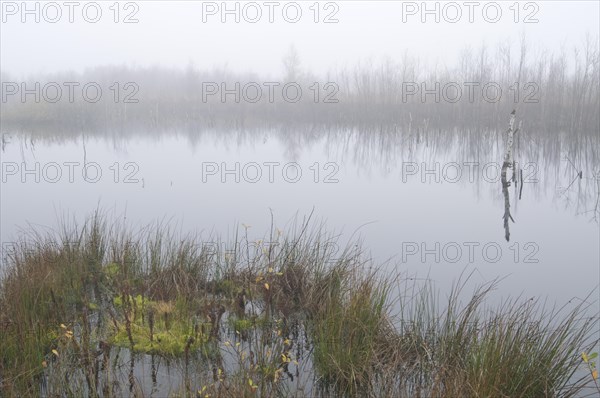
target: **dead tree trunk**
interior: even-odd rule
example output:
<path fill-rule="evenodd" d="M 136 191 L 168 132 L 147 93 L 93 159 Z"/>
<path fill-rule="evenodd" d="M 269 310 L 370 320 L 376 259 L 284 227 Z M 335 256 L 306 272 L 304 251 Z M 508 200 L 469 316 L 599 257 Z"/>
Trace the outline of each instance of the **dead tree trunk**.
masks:
<path fill-rule="evenodd" d="M 513 150 L 514 136 L 519 130 L 519 128 L 514 129 L 516 111 L 514 109 L 510 116 L 509 127 L 507 134 L 507 139 L 506 150 L 501 171 L 502 193 L 503 191 L 505 209 L 503 218 L 505 234 L 505 238 L 508 242 L 510 238 L 509 219 L 514 223 L 514 220 L 510 212 L 510 202 L 508 189 L 510 186 L 511 182 L 507 177 L 508 168 L 513 168 L 515 167 L 513 159 Z"/>

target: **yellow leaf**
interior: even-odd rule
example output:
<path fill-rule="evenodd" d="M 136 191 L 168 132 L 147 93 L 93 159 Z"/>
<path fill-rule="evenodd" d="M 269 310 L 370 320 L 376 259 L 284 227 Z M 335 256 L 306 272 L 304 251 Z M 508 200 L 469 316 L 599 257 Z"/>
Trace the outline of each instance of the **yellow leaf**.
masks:
<path fill-rule="evenodd" d="M 248 384 L 251 386 L 253 386 L 253 382 L 252 379 L 249 378 L 248 380 Z"/>
<path fill-rule="evenodd" d="M 62 329 L 66 329 L 66 326 L 65 325 L 61 323 L 60 326 Z"/>
<path fill-rule="evenodd" d="M 273 273 L 274 271 L 275 270 L 271 267 L 269 267 L 268 270 L 269 273 Z"/>
<path fill-rule="evenodd" d="M 587 354 L 584 352 L 583 351 L 581 355 L 583 360 L 586 363 L 588 363 L 589 360 Z"/>
<path fill-rule="evenodd" d="M 267 283 L 265 283 L 264 286 L 266 290 L 269 290 L 269 284 Z"/>
<path fill-rule="evenodd" d="M 592 373 L 592 376 L 594 380 L 597 380 L 598 378 L 598 372 L 595 368 Z"/>
<path fill-rule="evenodd" d="M 52 353 L 56 356 L 58 357 L 59 355 L 58 351 L 56 349 L 52 349 Z"/>

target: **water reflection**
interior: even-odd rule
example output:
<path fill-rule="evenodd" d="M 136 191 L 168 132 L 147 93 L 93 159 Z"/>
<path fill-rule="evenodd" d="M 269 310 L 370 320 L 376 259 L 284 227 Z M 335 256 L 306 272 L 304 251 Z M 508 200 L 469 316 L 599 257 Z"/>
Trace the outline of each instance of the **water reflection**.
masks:
<path fill-rule="evenodd" d="M 373 257 L 388 260 L 390 269 L 401 268 L 435 281 L 442 291 L 465 266 L 476 267 L 483 281 L 512 273 L 514 277 L 499 294 L 551 295 L 553 300 L 563 302 L 595 288 L 598 256 L 595 246 L 600 196 L 598 136 L 594 134 L 547 133 L 522 126 L 514 135 L 512 157 L 505 157 L 509 142 L 504 127 L 433 129 L 429 124 L 411 122 L 406 126 L 395 124 L 364 125 L 314 124 L 232 129 L 195 127 L 164 129 L 128 129 L 103 137 L 85 132 L 3 131 L 2 166 L 2 233 L 4 242 L 19 233 L 15 226 L 31 221 L 54 228 L 56 209 L 65 208 L 82 217 L 100 203 L 116 206 L 134 223 L 143 223 L 164 215 L 184 218 L 189 229 L 203 228 L 226 232 L 233 221 L 250 221 L 257 240 L 268 227 L 266 210 L 272 208 L 282 220 L 313 207 L 329 217 L 327 226 L 335 230 L 351 229 L 379 219 L 364 229 L 365 246 L 371 248 Z M 226 351 L 215 361 L 181 359 L 169 360 L 151 355 L 132 354 L 126 349 L 100 346 L 96 357 L 100 389 L 118 396 L 130 393 L 157 396 L 203 388 L 198 381 L 207 377 L 219 378 L 218 369 L 227 369 L 234 361 L 235 351 Z M 280 179 L 279 174 L 271 184 L 266 175 L 256 184 L 226 173 L 237 162 L 241 164 L 273 162 L 299 164 L 305 174 L 296 184 Z M 447 259 L 443 247 L 456 243 L 462 247 L 475 241 L 482 246 L 491 242 L 505 252 L 497 262 L 478 256 L 474 262 L 464 256 L 455 264 Z M 80 173 L 84 164 L 98 163 L 105 174 L 97 183 L 88 183 L 79 176 L 70 184 L 64 162 L 80 162 L 75 170 Z M 307 385 L 313 374 L 309 359 L 302 369 L 293 366 L 285 372 L 288 385 Z M 44 166 L 53 162 L 62 165 L 63 177 L 56 183 L 49 182 L 54 174 L 43 174 Z M 338 166 L 333 177 L 338 183 L 324 184 L 328 162 Z M 203 164 L 216 164 L 219 170 L 202 180 Z M 240 334 L 239 343 L 250 350 L 252 342 Z M 213 318 L 226 323 L 228 314 L 215 313 Z M 72 375 L 71 383 L 82 385 L 82 376 Z M 49 387 L 57 376 L 48 369 Z M 563 267 L 569 260 L 572 265 L 567 276 Z M 297 351 L 295 357 L 305 359 L 308 353 Z M 498 243 L 514 236 L 509 246 Z M 302 341 L 302 331 L 298 331 L 294 341 Z M 503 225 L 497 222 L 504 211 Z M 94 179 L 92 172 L 83 178 Z M 405 250 L 417 247 L 416 253 Z"/>
<path fill-rule="evenodd" d="M 168 129 L 137 129 L 134 125 L 119 131 L 106 131 L 102 138 L 85 131 L 71 132 L 64 130 L 54 132 L 18 131 L 8 128 L 2 132 L 3 182 L 13 182 L 25 173 L 15 162 L 36 162 L 36 145 L 67 148 L 85 163 L 89 163 L 86 154 L 86 145 L 106 144 L 118 153 L 125 153 L 139 143 L 175 139 L 195 151 L 214 145 L 221 145 L 226 153 L 264 147 L 281 152 L 275 155 L 295 162 L 310 152 L 319 152 L 329 161 L 350 166 L 358 175 L 391 177 L 403 183 L 413 180 L 427 184 L 457 184 L 472 187 L 477 197 L 486 192 L 497 199 L 495 184 L 508 188 L 514 182 L 516 196 L 532 195 L 536 198 L 552 197 L 566 208 L 573 208 L 575 214 L 586 214 L 593 220 L 598 220 L 598 135 L 593 133 L 572 135 L 559 132 L 550 133 L 521 127 L 513 142 L 514 164 L 508 164 L 514 173 L 505 183 L 504 157 L 507 143 L 506 131 L 501 128 L 455 128 L 447 130 L 429 128 L 427 124 L 415 125 L 411 121 L 406 127 L 396 124 L 366 125 L 312 124 L 273 126 L 239 129 L 213 129 L 200 126 Z M 165 152 L 162 158 L 169 160 L 178 154 Z M 502 189 L 502 196 L 505 203 L 509 202 L 506 190 Z"/>
<path fill-rule="evenodd" d="M 440 278 L 452 278 L 459 266 L 471 266 L 480 262 L 495 265 L 488 278 L 513 272 L 539 276 L 535 268 L 515 268 L 522 259 L 510 255 L 513 246 L 502 246 L 499 240 L 506 241 L 505 217 L 508 202 L 511 242 L 522 246 L 532 241 L 539 248 L 540 262 L 558 271 L 571 255 L 581 260 L 581 274 L 597 272 L 598 255 L 594 249 L 599 215 L 599 138 L 593 131 L 574 134 L 548 129 L 529 129 L 527 116 L 518 113 L 522 126 L 513 141 L 514 166 L 503 187 L 502 170 L 506 148 L 506 114 L 503 122 L 480 128 L 453 127 L 448 129 L 434 128 L 429 123 L 410 120 L 405 124 L 307 124 L 265 125 L 253 128 L 221 129 L 186 123 L 165 128 L 141 128 L 134 124 L 104 131 L 13 129 L 3 125 L 3 150 L 2 229 L 3 241 L 9 241 L 27 221 L 53 226 L 64 209 L 83 217 L 99 205 L 114 207 L 136 223 L 163 217 L 187 220 L 189 229 L 208 228 L 227 232 L 235 221 L 251 224 L 260 239 L 260 231 L 268 229 L 269 208 L 283 221 L 315 209 L 336 230 L 360 228 L 375 258 L 402 260 L 406 247 L 455 244 L 462 247 L 469 242 L 493 242 L 505 251 L 497 264 L 463 255 L 456 263 L 446 261 L 442 250 L 435 256 L 410 256 L 400 265 L 418 270 L 437 265 Z M 92 184 L 80 177 L 83 165 L 97 163 L 102 179 Z M 559 255 L 555 252 L 563 243 L 557 231 L 569 232 L 570 239 L 578 236 L 578 245 Z M 55 174 L 43 177 L 44 164 L 58 163 L 63 177 L 57 182 L 48 182 Z M 295 162 L 303 175 L 295 182 L 292 167 L 282 176 L 283 167 Z M 74 163 L 74 182 L 70 182 L 68 163 Z M 269 163 L 276 163 L 271 182 Z M 576 288 L 563 295 L 568 298 L 576 294 Z M 263 175 L 254 182 L 256 169 Z M 550 221 L 554 227 L 539 230 Z M 514 285 L 516 293 L 521 291 L 519 282 Z M 95 177 L 91 168 L 87 179 Z M 237 166 L 240 171 L 227 174 Z"/>

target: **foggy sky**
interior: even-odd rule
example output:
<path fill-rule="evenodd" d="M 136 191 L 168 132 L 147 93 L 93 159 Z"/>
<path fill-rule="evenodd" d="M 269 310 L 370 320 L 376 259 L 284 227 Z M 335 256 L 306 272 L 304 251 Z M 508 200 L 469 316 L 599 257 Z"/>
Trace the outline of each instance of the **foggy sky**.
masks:
<path fill-rule="evenodd" d="M 532 1 L 538 9 L 534 16 L 540 22 L 523 24 L 524 17 L 536 10 L 533 4 L 524 9 L 526 2 L 520 2 L 519 24 L 513 21 L 512 1 L 498 1 L 503 14 L 497 24 L 484 21 L 482 8 L 487 2 L 480 2 L 473 10 L 474 23 L 469 23 L 469 7 L 458 0 L 462 16 L 457 24 L 442 20 L 437 24 L 429 14 L 426 24 L 421 21 L 422 14 L 408 15 L 403 23 L 403 8 L 410 2 L 392 1 L 335 1 L 339 9 L 335 15 L 338 23 L 313 23 L 314 13 L 309 8 L 314 2 L 299 2 L 303 13 L 300 21 L 294 24 L 286 22 L 282 15 L 283 1 L 274 10 L 274 23 L 268 23 L 268 7 L 258 1 L 263 15 L 258 23 L 234 22 L 231 14 L 225 24 L 220 21 L 221 14 L 207 15 L 207 22 L 203 22 L 203 1 L 136 1 L 138 24 L 113 23 L 114 12 L 108 8 L 114 2 L 99 2 L 103 13 L 98 23 L 88 23 L 83 19 L 81 9 L 86 2 L 79 2 L 73 13 L 74 22 L 69 24 L 66 6 L 58 0 L 62 15 L 57 23 L 47 22 L 41 12 L 46 2 L 39 2 L 41 20 L 37 24 L 29 14 L 25 23 L 21 22 L 21 9 L 14 15 L 9 15 L 10 4 L 20 6 L 21 2 L 2 1 L 2 18 L 0 41 L 2 71 L 20 77 L 38 73 L 70 70 L 80 71 L 87 67 L 111 64 L 135 66 L 167 66 L 184 67 L 190 63 L 199 68 L 227 67 L 231 71 L 252 71 L 274 75 L 282 72 L 282 59 L 292 44 L 297 48 L 304 68 L 317 72 L 354 64 L 360 60 L 372 59 L 379 62 L 384 56 L 398 61 L 406 51 L 433 66 L 456 62 L 462 49 L 469 47 L 476 51 L 484 44 L 493 52 L 497 43 L 510 41 L 516 49 L 523 32 L 533 48 L 543 48 L 556 52 L 562 48 L 569 54 L 574 46 L 582 43 L 587 32 L 597 38 L 600 9 L 598 1 Z M 326 2 L 320 2 L 320 20 L 336 9 L 332 6 L 324 10 Z M 131 6 L 119 12 L 120 20 L 135 9 Z M 454 17 L 455 9 L 447 8 L 448 16 Z M 440 17 L 446 2 L 440 2 Z M 50 18 L 54 18 L 54 10 L 48 8 Z M 241 11 L 246 2 L 239 2 Z M 28 2 L 31 8 L 38 2 Z M 420 7 L 422 2 L 412 2 Z M 492 8 L 488 15 L 494 17 Z"/>

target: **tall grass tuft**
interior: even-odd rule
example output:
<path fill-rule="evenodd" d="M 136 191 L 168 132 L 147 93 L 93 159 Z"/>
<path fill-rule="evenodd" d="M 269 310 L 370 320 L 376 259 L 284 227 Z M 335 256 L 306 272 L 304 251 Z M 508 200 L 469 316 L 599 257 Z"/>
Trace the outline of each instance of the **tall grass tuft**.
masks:
<path fill-rule="evenodd" d="M 60 233 L 31 229 L 22 234 L 7 258 L 7 267 L 0 282 L 0 395 L 9 397 L 62 394 L 109 397 L 144 393 L 158 386 L 156 361 L 161 358 L 181 365 L 181 378 L 169 388 L 182 396 L 261 396 L 462 397 L 573 397 L 587 394 L 595 387 L 593 357 L 587 355 L 598 348 L 598 314 L 587 300 L 552 309 L 535 300 L 511 299 L 498 303 L 489 297 L 501 281 L 486 283 L 471 293 L 465 291 L 466 281 L 456 282 L 448 297 L 443 299 L 430 281 L 418 284 L 383 267 L 376 268 L 355 241 L 338 251 L 338 237 L 310 224 L 310 217 L 284 234 L 273 227 L 265 239 L 271 245 L 250 249 L 247 227 L 226 246 L 236 248 L 224 253 L 195 235 L 181 235 L 165 224 L 155 224 L 133 232 L 98 211 L 82 225 L 64 223 Z M 150 362 L 152 387 L 145 386 L 136 376 L 139 362 Z"/>

